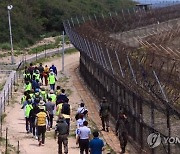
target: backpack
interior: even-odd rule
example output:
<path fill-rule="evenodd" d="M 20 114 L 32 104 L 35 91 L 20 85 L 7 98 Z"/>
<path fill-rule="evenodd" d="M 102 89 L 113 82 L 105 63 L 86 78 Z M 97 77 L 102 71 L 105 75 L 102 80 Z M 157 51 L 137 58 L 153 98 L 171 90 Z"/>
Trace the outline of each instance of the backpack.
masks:
<path fill-rule="evenodd" d="M 70 105 L 66 103 L 65 102 L 62 106 L 61 114 L 62 113 L 63 114 L 70 115 Z"/>

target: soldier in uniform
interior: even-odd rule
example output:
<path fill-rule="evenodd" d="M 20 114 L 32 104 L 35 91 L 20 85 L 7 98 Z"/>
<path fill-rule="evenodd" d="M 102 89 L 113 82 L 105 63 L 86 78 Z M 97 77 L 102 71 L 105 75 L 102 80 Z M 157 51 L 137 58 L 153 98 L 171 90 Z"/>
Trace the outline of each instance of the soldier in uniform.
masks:
<path fill-rule="evenodd" d="M 122 150 L 121 153 L 125 153 L 125 149 L 127 144 L 128 136 L 128 122 L 127 117 L 123 111 L 121 110 L 119 114 L 119 116 L 116 123 L 116 135 L 119 136 L 120 143 L 121 149 Z"/>
<path fill-rule="evenodd" d="M 57 122 L 57 126 L 56 124 L 54 139 L 55 137 L 55 140 L 58 133 L 58 154 L 62 154 L 62 143 L 64 146 L 64 153 L 67 154 L 68 154 L 68 133 L 69 129 L 68 125 L 65 120 L 63 116 L 60 116 Z"/>
<path fill-rule="evenodd" d="M 105 131 L 105 129 L 108 133 L 109 131 L 109 118 L 110 106 L 105 97 L 103 97 L 100 104 L 100 109 L 99 114 L 101 118 L 102 124 L 103 129 L 101 130 Z"/>

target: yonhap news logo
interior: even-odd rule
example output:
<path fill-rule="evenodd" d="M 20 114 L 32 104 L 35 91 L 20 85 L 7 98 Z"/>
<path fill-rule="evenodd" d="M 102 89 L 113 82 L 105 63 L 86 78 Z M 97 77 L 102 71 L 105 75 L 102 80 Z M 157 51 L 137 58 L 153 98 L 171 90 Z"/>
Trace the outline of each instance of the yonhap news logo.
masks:
<path fill-rule="evenodd" d="M 150 148 L 154 148 L 160 145 L 161 141 L 161 139 L 160 134 L 154 133 L 152 133 L 148 136 L 147 141 L 147 142 L 150 147 Z"/>
<path fill-rule="evenodd" d="M 178 137 L 161 137 L 159 133 L 151 133 L 147 138 L 147 142 L 150 148 L 154 148 L 160 145 L 162 142 L 166 144 L 180 144 L 180 138 Z"/>

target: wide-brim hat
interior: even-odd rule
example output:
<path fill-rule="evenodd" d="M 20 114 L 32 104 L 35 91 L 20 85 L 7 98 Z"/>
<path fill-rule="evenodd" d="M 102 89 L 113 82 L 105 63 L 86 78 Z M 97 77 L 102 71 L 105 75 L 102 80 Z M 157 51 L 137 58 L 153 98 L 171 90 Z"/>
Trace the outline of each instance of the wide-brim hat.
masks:
<path fill-rule="evenodd" d="M 44 101 L 40 101 L 39 104 L 39 106 L 41 106 L 45 105 L 45 102 Z"/>
<path fill-rule="evenodd" d="M 40 110 L 44 110 L 45 109 L 44 106 L 40 105 L 41 106 L 38 106 Z"/>

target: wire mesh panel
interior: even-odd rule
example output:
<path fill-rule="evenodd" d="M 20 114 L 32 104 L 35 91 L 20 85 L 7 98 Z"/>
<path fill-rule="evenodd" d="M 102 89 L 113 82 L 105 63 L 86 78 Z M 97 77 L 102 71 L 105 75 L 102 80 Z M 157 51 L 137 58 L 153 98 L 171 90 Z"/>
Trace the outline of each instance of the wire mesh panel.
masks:
<path fill-rule="evenodd" d="M 130 124 L 128 131 L 131 139 L 139 145 L 139 147 L 148 153 L 176 153 L 179 149 L 179 144 L 172 144 L 171 141 L 165 142 L 172 137 L 179 137 L 180 125 L 179 127 L 180 117 L 180 69 L 180 50 L 178 41 L 180 37 L 180 5 L 174 5 L 163 8 L 146 10 L 124 10 L 106 15 L 97 15 L 85 17 L 81 20 L 71 18 L 71 20 L 64 21 L 64 26 L 69 37 L 74 46 L 81 52 L 80 61 L 80 71 L 82 76 L 88 85 L 100 100 L 104 96 L 106 97 L 111 106 L 111 115 L 116 119 L 121 108 L 126 112 Z M 147 138 L 152 133 L 160 134 L 162 142 L 155 148 L 151 148 L 147 142 Z"/>

